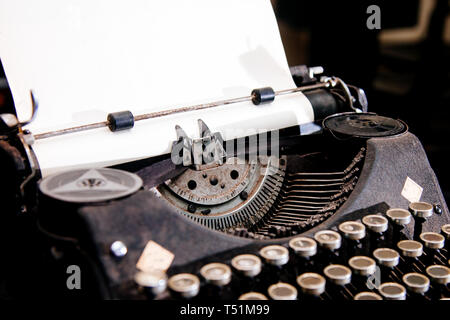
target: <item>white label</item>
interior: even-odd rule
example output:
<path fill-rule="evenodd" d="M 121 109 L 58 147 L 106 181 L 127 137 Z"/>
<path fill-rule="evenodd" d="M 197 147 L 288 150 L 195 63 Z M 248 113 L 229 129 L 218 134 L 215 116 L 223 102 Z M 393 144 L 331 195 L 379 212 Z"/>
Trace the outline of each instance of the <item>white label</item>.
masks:
<path fill-rule="evenodd" d="M 166 271 L 170 266 L 174 258 L 174 254 L 160 245 L 153 241 L 149 241 L 145 247 L 136 265 L 139 270 L 146 272 L 157 269 L 157 270 Z"/>
<path fill-rule="evenodd" d="M 407 177 L 404 184 L 401 194 L 404 198 L 405 198 L 410 202 L 419 202 L 422 194 L 423 188 L 413 180 L 411 178 Z"/>

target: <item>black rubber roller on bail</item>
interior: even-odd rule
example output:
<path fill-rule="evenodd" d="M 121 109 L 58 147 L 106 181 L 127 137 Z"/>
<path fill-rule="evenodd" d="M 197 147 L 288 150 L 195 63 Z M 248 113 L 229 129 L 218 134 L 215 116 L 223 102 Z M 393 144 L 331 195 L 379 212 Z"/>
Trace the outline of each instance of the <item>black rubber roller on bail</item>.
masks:
<path fill-rule="evenodd" d="M 263 88 L 255 89 L 251 92 L 252 100 L 253 104 L 258 105 L 273 102 L 275 97 L 275 91 L 270 87 L 265 87 Z"/>
<path fill-rule="evenodd" d="M 134 124 L 134 118 L 133 114 L 129 111 L 120 111 L 122 112 L 117 112 L 108 114 L 107 119 L 109 129 L 113 132 L 118 131 L 129 129 L 133 128 Z"/>

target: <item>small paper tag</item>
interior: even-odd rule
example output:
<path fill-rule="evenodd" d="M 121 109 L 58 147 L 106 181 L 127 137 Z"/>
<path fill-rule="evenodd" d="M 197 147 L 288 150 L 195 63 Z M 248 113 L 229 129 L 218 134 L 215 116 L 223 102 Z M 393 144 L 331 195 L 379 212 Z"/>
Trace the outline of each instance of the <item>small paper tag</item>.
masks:
<path fill-rule="evenodd" d="M 407 177 L 401 193 L 401 195 L 405 198 L 410 202 L 419 202 L 422 194 L 423 188 L 413 180 L 411 178 Z"/>
<path fill-rule="evenodd" d="M 153 270 L 160 270 L 165 272 L 170 266 L 174 258 L 174 254 L 160 245 L 153 241 L 149 241 L 146 245 L 136 265 L 139 270 L 146 272 Z"/>

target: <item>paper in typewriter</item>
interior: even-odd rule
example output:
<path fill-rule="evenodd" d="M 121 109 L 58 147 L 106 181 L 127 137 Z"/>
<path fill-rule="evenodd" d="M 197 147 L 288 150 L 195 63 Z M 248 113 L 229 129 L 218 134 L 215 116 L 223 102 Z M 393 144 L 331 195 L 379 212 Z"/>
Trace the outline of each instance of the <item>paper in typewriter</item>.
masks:
<path fill-rule="evenodd" d="M 129 109 L 134 115 L 247 95 L 255 88 L 270 86 L 277 90 L 295 87 L 289 71 L 270 0 L 169 0 L 159 1 L 137 0 L 130 1 L 114 0 L 16 0 L 0 2 L 0 55 L 14 99 L 19 119 L 28 120 L 31 108 L 29 89 L 33 90 L 39 103 L 39 110 L 34 122 L 26 127 L 35 134 L 105 120 L 108 113 Z M 252 133 L 281 128 L 313 121 L 312 107 L 302 93 L 278 98 L 272 104 L 256 106 L 248 102 L 136 122 L 132 130 L 113 133 L 104 128 L 39 140 L 33 146 L 44 175 L 66 169 L 112 165 L 171 152 L 171 142 L 176 140 L 175 125 L 179 125 L 192 137 L 199 137 L 197 119 L 203 119 L 213 132 L 221 131 L 225 139 L 241 137 Z"/>

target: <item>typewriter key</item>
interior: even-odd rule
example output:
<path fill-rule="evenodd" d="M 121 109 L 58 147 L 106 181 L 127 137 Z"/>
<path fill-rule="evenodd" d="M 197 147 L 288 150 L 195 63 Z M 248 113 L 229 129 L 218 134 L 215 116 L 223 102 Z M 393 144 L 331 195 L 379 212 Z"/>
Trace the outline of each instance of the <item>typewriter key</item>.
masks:
<path fill-rule="evenodd" d="M 383 266 L 390 267 L 394 267 L 398 265 L 399 261 L 399 256 L 398 252 L 392 249 L 386 248 L 380 248 L 375 250 L 374 249 L 373 255 L 379 264 Z"/>
<path fill-rule="evenodd" d="M 316 241 L 310 238 L 304 237 L 298 237 L 291 239 L 289 242 L 289 247 L 293 250 L 296 255 L 303 257 L 311 257 L 315 255 L 317 251 L 317 245 Z"/>
<path fill-rule="evenodd" d="M 239 300 L 268 300 L 268 298 L 264 295 L 260 293 L 256 292 L 249 292 L 241 295 L 238 299 Z"/>
<path fill-rule="evenodd" d="M 242 274 L 247 277 L 253 277 L 258 275 L 261 271 L 261 266 L 262 264 L 260 258 L 255 255 L 249 254 L 244 254 L 236 256 L 231 260 L 231 264 L 233 268 L 241 274 Z"/>
<path fill-rule="evenodd" d="M 341 223 L 338 227 L 338 229 L 343 233 L 345 237 L 351 240 L 360 240 L 364 238 L 366 234 L 365 227 L 362 223 L 354 221 L 348 221 Z"/>
<path fill-rule="evenodd" d="M 282 246 L 278 245 L 268 245 L 270 246 L 263 247 L 259 252 L 259 253 L 264 259 L 266 263 L 277 266 L 281 266 L 286 264 L 289 260 L 289 253 L 288 249 Z"/>
<path fill-rule="evenodd" d="M 362 221 L 365 226 L 371 231 L 377 233 L 381 233 L 385 232 L 388 228 L 388 221 L 385 217 L 378 215 L 368 215 L 364 217 L 363 217 Z"/>
<path fill-rule="evenodd" d="M 450 240 L 450 224 L 446 224 L 441 227 L 441 234 L 448 240 Z"/>
<path fill-rule="evenodd" d="M 152 299 L 165 290 L 167 286 L 167 274 L 161 271 L 155 270 L 156 271 L 146 272 L 140 271 L 136 273 L 134 279 L 137 284 L 144 289 L 147 294 Z"/>
<path fill-rule="evenodd" d="M 433 282 L 444 285 L 448 284 L 450 281 L 450 270 L 448 267 L 441 265 L 433 265 L 426 268 L 426 272 Z"/>
<path fill-rule="evenodd" d="M 387 300 L 405 300 L 406 298 L 406 289 L 400 284 L 393 282 L 385 282 L 387 283 L 382 283 L 378 289 L 379 293 Z"/>
<path fill-rule="evenodd" d="M 404 275 L 402 279 L 405 284 L 410 291 L 414 293 L 422 294 L 428 291 L 430 283 L 429 279 L 425 276 L 419 273 L 409 273 Z"/>
<path fill-rule="evenodd" d="M 343 286 L 349 283 L 350 283 L 352 274 L 351 270 L 347 267 L 342 265 L 332 264 L 324 268 L 323 272 L 328 279 L 334 284 Z"/>
<path fill-rule="evenodd" d="M 341 246 L 341 240 L 342 242 L 341 236 L 337 232 L 330 230 L 321 230 L 323 231 L 319 231 L 314 234 L 314 238 L 321 247 L 330 250 L 335 250 L 340 248 Z"/>
<path fill-rule="evenodd" d="M 417 241 L 413 240 L 403 240 L 399 242 L 398 242 L 397 246 L 401 252 L 403 256 L 408 257 L 413 257 L 415 258 L 421 256 L 423 252 L 423 247 L 421 243 Z"/>
<path fill-rule="evenodd" d="M 432 216 L 434 208 L 431 204 L 424 202 L 411 202 L 409 206 L 409 210 L 414 217 L 425 218 Z"/>
<path fill-rule="evenodd" d="M 169 278 L 168 282 L 168 286 L 171 291 L 175 294 L 181 297 L 186 299 L 195 297 L 199 293 L 200 285 L 200 281 L 198 277 L 192 274 L 186 273 L 181 273 L 173 276 Z"/>
<path fill-rule="evenodd" d="M 366 276 L 374 274 L 376 270 L 376 264 L 374 260 L 368 257 L 364 256 L 356 256 L 351 258 L 348 262 L 349 266 L 353 269 L 353 272 L 357 275 Z"/>
<path fill-rule="evenodd" d="M 218 286 L 224 286 L 230 283 L 231 279 L 231 269 L 226 265 L 222 263 L 210 263 L 205 265 L 200 269 L 200 273 L 207 283 Z"/>
<path fill-rule="evenodd" d="M 297 298 L 297 289 L 293 286 L 287 283 L 284 283 L 280 282 L 270 286 L 268 289 L 268 294 L 271 299 L 276 300 L 296 300 Z"/>
<path fill-rule="evenodd" d="M 423 242 L 426 248 L 433 249 L 440 249 L 444 247 L 445 239 L 443 235 L 437 233 L 431 232 L 424 232 L 420 234 L 420 238 Z"/>
<path fill-rule="evenodd" d="M 383 300 L 381 296 L 375 293 L 371 292 L 361 292 L 356 295 L 355 294 L 354 300 Z"/>
<path fill-rule="evenodd" d="M 303 274 L 297 277 L 297 283 L 300 287 L 301 288 L 303 293 L 309 295 L 319 296 L 320 295 L 325 291 L 325 287 L 326 281 L 324 277 L 319 274 L 315 273 L 303 273 Z"/>
<path fill-rule="evenodd" d="M 386 214 L 395 224 L 400 226 L 404 226 L 410 223 L 411 221 L 411 214 L 407 210 L 395 208 L 396 209 L 391 209 L 387 210 Z"/>

